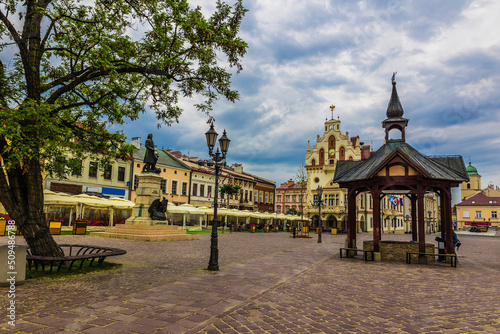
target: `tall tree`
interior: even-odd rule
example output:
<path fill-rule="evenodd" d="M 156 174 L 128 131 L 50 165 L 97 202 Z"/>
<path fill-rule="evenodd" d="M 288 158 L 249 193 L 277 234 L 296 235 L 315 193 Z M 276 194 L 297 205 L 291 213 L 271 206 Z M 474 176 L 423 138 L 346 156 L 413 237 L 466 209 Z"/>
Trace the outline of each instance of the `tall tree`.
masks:
<path fill-rule="evenodd" d="M 4 61 L 0 66 L 0 153 L 2 160 L 0 171 L 0 200 L 24 236 L 33 254 L 40 255 L 59 255 L 59 250 L 46 227 L 43 205 L 43 170 L 63 174 L 77 168 L 84 155 L 103 157 L 100 164 L 107 164 L 104 160 L 128 157 L 131 151 L 123 132 L 107 132 L 109 125 L 137 119 L 145 110 L 147 105 L 156 113 L 158 125 L 176 123 L 182 111 L 178 104 L 179 97 L 201 96 L 203 101 L 194 105 L 211 119 L 210 112 L 215 101 L 221 97 L 234 102 L 240 95 L 230 87 L 233 66 L 238 73 L 241 69 L 241 59 L 246 52 L 247 45 L 238 35 L 241 22 L 246 10 L 239 0 L 232 6 L 218 1 L 216 8 L 210 17 L 205 17 L 200 7 L 192 8 L 186 0 L 97 0 L 91 1 L 69 0 L 2 0 L 0 5 L 0 56 Z"/>

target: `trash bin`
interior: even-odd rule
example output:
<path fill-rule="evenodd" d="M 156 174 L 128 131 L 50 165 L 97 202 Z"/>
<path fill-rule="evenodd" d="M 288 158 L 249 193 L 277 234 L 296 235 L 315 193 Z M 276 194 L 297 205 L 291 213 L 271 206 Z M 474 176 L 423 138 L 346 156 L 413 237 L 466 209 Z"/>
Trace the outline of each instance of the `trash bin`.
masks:
<path fill-rule="evenodd" d="M 436 237 L 435 240 L 438 241 L 438 254 L 446 254 L 445 251 L 445 243 L 444 239 L 440 238 L 441 237 Z M 445 261 L 445 257 L 443 256 L 439 256 L 438 259 L 438 261 Z"/>
<path fill-rule="evenodd" d="M 334 235 L 338 234 L 337 233 L 337 228 L 332 228 L 331 230 L 331 234 Z"/>

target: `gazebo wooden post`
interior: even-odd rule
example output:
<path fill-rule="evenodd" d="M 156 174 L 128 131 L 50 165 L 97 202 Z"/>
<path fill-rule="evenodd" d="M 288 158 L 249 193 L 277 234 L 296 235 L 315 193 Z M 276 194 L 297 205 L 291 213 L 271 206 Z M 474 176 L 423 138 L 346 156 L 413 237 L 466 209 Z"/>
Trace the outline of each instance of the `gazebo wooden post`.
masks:
<path fill-rule="evenodd" d="M 374 252 L 380 252 L 380 193 L 377 191 L 372 191 L 371 193 L 373 200 L 373 242 Z"/>
<path fill-rule="evenodd" d="M 416 242 L 418 240 L 417 237 L 417 198 L 416 194 L 411 194 L 411 212 L 412 232 L 412 241 Z"/>
<path fill-rule="evenodd" d="M 439 194 L 440 198 L 440 202 L 441 220 L 441 227 L 440 225 L 441 233 L 441 237 L 444 241 L 445 235 L 445 218 L 443 217 L 446 217 L 445 205 L 444 196 L 444 190 L 442 189 L 441 188 Z"/>
<path fill-rule="evenodd" d="M 423 188 L 421 184 L 418 184 L 417 189 L 417 208 L 418 230 L 418 234 L 419 252 L 421 253 L 425 253 L 425 237 L 424 204 L 424 195 Z"/>
<path fill-rule="evenodd" d="M 356 193 L 353 189 L 349 189 L 348 192 L 348 247 L 351 248 L 356 248 L 356 232 L 357 234 L 356 227 Z"/>
<path fill-rule="evenodd" d="M 445 215 L 442 219 L 442 222 L 444 218 L 445 234 L 445 238 L 446 254 L 454 254 L 453 236 L 453 231 L 451 219 L 451 196 L 449 187 L 443 189 L 444 205 L 444 211 Z"/>

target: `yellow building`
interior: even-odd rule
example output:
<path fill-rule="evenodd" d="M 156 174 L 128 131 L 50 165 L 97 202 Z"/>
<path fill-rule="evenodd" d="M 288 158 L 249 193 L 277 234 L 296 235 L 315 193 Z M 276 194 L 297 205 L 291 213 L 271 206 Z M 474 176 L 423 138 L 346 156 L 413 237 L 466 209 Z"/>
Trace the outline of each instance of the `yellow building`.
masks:
<path fill-rule="evenodd" d="M 473 225 L 482 226 L 493 226 L 500 227 L 500 221 L 497 214 L 500 212 L 500 197 L 489 197 L 482 193 L 479 193 L 471 196 L 462 202 L 456 205 L 457 217 L 457 228 L 460 229 L 468 228 Z"/>
<path fill-rule="evenodd" d="M 336 161 L 341 160 L 361 160 L 362 154 L 362 144 L 359 140 L 359 136 L 350 138 L 347 131 L 344 135 L 341 131 L 341 121 L 332 118 L 324 123 L 324 132 L 322 136 L 317 135 L 316 142 L 312 147 L 308 142 L 305 158 L 305 162 L 307 175 L 307 186 L 306 197 L 310 201 L 306 206 L 304 211 L 307 216 L 312 219 L 317 220 L 319 211 L 317 206 L 311 204 L 316 203 L 318 198 L 317 191 L 318 186 L 322 187 L 323 191 L 323 205 L 321 209 L 321 216 L 322 226 L 340 228 L 342 228 L 346 212 L 346 197 L 344 189 L 339 188 L 338 184 L 333 183 L 333 179 L 335 171 Z M 331 106 L 332 112 L 335 107 Z"/>
<path fill-rule="evenodd" d="M 99 170 L 97 161 L 89 158 L 85 158 L 82 163 L 82 171 L 81 175 L 68 175 L 66 179 L 58 179 L 48 176 L 45 179 L 45 188 L 52 191 L 73 194 L 78 194 L 85 193 L 91 195 L 95 195 L 103 197 L 117 197 L 129 199 L 131 174 L 131 160 L 124 161 L 118 160 L 106 166 L 103 170 Z"/>
<path fill-rule="evenodd" d="M 179 204 L 189 203 L 189 187 L 191 170 L 187 166 L 171 156 L 164 151 L 158 149 L 158 159 L 156 165 L 160 170 L 159 176 L 163 178 L 161 182 L 161 197 L 165 197 L 170 203 Z M 133 153 L 133 187 L 131 193 L 130 200 L 135 202 L 136 195 L 135 190 L 138 186 L 138 178 L 135 176 L 141 173 L 144 165 L 144 157 L 146 150 L 145 146 L 138 145 L 136 140 L 133 145 L 139 146 Z"/>
<path fill-rule="evenodd" d="M 477 169 L 473 166 L 472 166 L 470 161 L 469 160 L 469 165 L 466 167 L 467 173 L 469 177 L 469 182 L 463 182 L 461 185 L 461 197 L 462 201 L 471 196 L 480 192 L 481 192 L 481 175 L 479 175 Z"/>
<path fill-rule="evenodd" d="M 491 184 L 486 189 L 481 189 L 481 175 L 478 174 L 478 170 L 470 163 L 466 168 L 471 181 L 462 183 L 461 192 L 462 202 L 456 205 L 456 209 L 457 229 L 463 229 L 468 228 L 473 225 L 482 226 L 500 226 L 500 222 L 498 218 L 498 213 L 500 210 L 500 189 Z"/>

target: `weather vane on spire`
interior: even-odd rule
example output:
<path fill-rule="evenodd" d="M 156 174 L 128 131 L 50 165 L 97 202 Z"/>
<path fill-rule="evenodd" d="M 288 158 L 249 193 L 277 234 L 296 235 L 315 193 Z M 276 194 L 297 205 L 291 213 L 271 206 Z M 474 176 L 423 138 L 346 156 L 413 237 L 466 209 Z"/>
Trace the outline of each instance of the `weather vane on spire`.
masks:
<path fill-rule="evenodd" d="M 333 119 L 333 112 L 335 108 L 336 107 L 332 104 L 330 107 L 332 114 L 332 118 L 330 119 Z"/>
<path fill-rule="evenodd" d="M 396 76 L 397 72 L 393 72 L 392 79 L 392 84 L 395 85 L 396 83 L 395 78 L 395 74 Z"/>

